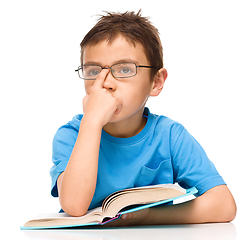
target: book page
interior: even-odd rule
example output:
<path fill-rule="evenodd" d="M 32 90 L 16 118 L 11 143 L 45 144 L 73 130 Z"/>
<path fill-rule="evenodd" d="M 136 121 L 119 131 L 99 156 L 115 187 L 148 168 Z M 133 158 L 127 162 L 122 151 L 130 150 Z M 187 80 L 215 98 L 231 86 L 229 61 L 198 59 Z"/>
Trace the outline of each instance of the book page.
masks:
<path fill-rule="evenodd" d="M 103 210 L 104 216 L 108 217 L 112 217 L 116 215 L 121 209 L 127 206 L 138 204 L 145 204 L 162 201 L 165 200 L 181 196 L 185 194 L 186 194 L 186 190 L 180 187 L 181 186 L 176 186 L 172 184 L 168 184 L 166 185 L 161 185 L 146 187 L 139 188 L 133 189 L 127 189 L 124 191 L 119 191 L 115 194 L 110 195 L 105 201 L 103 204 Z"/>
<path fill-rule="evenodd" d="M 46 228 L 44 227 L 59 226 L 74 225 L 78 225 L 96 222 L 102 222 L 103 216 L 102 218 L 101 207 L 99 207 L 89 211 L 86 215 L 79 217 L 72 217 L 65 213 L 56 213 L 42 214 L 38 215 L 36 219 L 27 222 L 24 226 L 25 227 L 41 227 Z"/>
<path fill-rule="evenodd" d="M 115 192 L 108 196 L 104 201 L 102 206 L 102 210 L 104 213 L 105 209 L 107 209 L 110 204 L 110 202 L 115 200 L 116 198 L 120 198 L 121 196 L 125 194 L 129 194 L 132 192 L 138 192 L 148 190 L 148 191 L 156 189 L 165 189 L 163 190 L 170 189 L 174 189 L 182 193 L 183 194 L 181 195 L 186 194 L 186 190 L 179 186 L 180 185 L 172 184 L 159 184 L 157 185 L 152 185 L 140 187 L 126 189 Z"/>

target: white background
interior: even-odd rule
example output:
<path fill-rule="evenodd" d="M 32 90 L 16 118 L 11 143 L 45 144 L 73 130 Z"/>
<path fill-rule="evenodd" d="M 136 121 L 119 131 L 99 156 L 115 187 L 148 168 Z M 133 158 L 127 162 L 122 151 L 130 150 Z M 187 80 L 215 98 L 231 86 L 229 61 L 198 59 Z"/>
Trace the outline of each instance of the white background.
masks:
<path fill-rule="evenodd" d="M 243 216 L 242 185 L 241 181 L 244 156 L 243 125 L 244 120 L 243 107 L 244 66 L 243 1 L 233 0 L 210 0 L 200 1 L 196 0 L 124 1 L 60 1 L 47 0 L 37 1 L 29 0 L 13 1 L 9 0 L 0 2 L 1 43 L 0 48 L 0 96 L 1 110 L 0 125 L 1 171 L 0 175 L 1 193 L 1 217 L 5 217 L 7 227 L 12 216 L 17 219 L 11 222 L 16 230 L 26 221 L 41 212 L 59 212 L 59 202 L 50 195 L 50 182 L 49 170 L 52 165 L 51 159 L 52 151 L 52 138 L 59 127 L 69 121 L 75 115 L 82 112 L 82 99 L 84 95 L 83 83 L 75 71 L 79 64 L 80 52 L 79 45 L 87 31 L 95 24 L 98 14 L 103 14 L 102 10 L 111 11 L 142 10 L 143 16 L 150 16 L 152 22 L 159 30 L 164 50 L 164 65 L 169 75 L 164 88 L 160 96 L 149 100 L 147 105 L 153 113 L 165 115 L 183 124 L 200 143 L 227 183 L 237 202 L 239 212 L 234 224 Z"/>

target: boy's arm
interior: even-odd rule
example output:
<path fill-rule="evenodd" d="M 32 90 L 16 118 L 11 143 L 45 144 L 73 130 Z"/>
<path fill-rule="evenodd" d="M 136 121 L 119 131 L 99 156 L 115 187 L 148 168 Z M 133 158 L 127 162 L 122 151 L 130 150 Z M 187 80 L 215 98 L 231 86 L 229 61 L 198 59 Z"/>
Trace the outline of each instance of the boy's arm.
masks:
<path fill-rule="evenodd" d="M 92 86 L 90 94 L 85 97 L 83 101 L 84 114 L 80 124 L 80 127 L 76 142 L 65 171 L 60 175 L 57 181 L 60 204 L 63 210 L 68 214 L 72 216 L 81 216 L 87 213 L 88 208 L 92 200 L 96 186 L 98 161 L 100 142 L 102 127 L 107 123 L 119 106 L 118 102 L 112 95 L 112 94 L 103 87 L 104 80 L 110 70 L 103 70 L 99 75 L 93 86 Z"/>
<path fill-rule="evenodd" d="M 72 216 L 80 216 L 86 214 L 88 208 L 90 203 L 93 196 L 96 185 L 97 170 L 98 160 L 98 148 L 100 141 L 100 135 L 101 129 L 94 124 L 92 128 L 91 128 L 89 119 L 84 118 L 81 122 L 78 136 L 73 150 L 65 171 L 59 177 L 57 181 L 59 197 L 60 204 L 63 210 L 68 214 Z"/>
<path fill-rule="evenodd" d="M 121 217 L 123 218 L 108 224 L 112 226 L 119 226 L 142 225 L 152 225 L 175 224 L 186 224 L 203 223 L 224 222 L 228 222 L 232 221 L 235 217 L 236 213 L 236 205 L 232 195 L 226 185 L 221 185 L 211 189 L 195 199 L 187 202 L 175 205 L 165 206 L 153 208 L 145 209 L 140 211 L 127 214 Z M 104 226 L 109 226 L 107 224 Z"/>

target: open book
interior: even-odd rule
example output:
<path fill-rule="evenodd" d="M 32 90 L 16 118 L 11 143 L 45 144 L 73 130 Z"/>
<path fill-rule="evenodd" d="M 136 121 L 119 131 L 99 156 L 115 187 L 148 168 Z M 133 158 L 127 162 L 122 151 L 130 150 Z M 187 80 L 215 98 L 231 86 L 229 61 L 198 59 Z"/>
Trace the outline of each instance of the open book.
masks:
<path fill-rule="evenodd" d="M 108 196 L 103 202 L 102 206 L 89 211 L 87 214 L 81 217 L 72 217 L 65 213 L 41 214 L 35 219 L 29 221 L 21 228 L 22 230 L 33 229 L 62 228 L 66 228 L 83 226 L 98 225 L 102 225 L 120 218 L 120 216 L 126 213 L 132 212 L 159 205 L 175 200 L 182 197 L 197 193 L 197 189 L 195 188 L 188 189 L 186 190 L 177 185 L 169 184 L 159 184 L 161 185 L 156 185 L 136 188 L 132 188 L 118 191 Z"/>

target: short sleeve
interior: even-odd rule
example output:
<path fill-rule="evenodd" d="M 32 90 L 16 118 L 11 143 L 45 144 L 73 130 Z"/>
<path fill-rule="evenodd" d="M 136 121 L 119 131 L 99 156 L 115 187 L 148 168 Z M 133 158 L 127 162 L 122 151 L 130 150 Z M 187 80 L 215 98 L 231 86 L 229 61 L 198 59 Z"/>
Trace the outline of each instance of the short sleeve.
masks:
<path fill-rule="evenodd" d="M 59 129 L 56 133 L 53 139 L 52 152 L 52 159 L 53 165 L 51 169 L 50 170 L 50 175 L 52 180 L 51 187 L 51 195 L 54 197 L 58 197 L 57 180 L 60 174 L 65 170 L 72 152 L 77 138 L 78 133 L 77 129 L 73 128 L 72 125 L 67 124 Z"/>
<path fill-rule="evenodd" d="M 198 142 L 194 139 L 182 125 L 177 124 L 177 136 L 172 143 L 172 157 L 174 176 L 174 181 L 180 183 L 178 184 L 185 188 L 195 187 L 199 190 L 197 195 L 202 195 L 203 193 L 216 186 L 225 184 L 224 180 L 219 174 L 214 165 L 208 158 L 205 152 Z"/>

